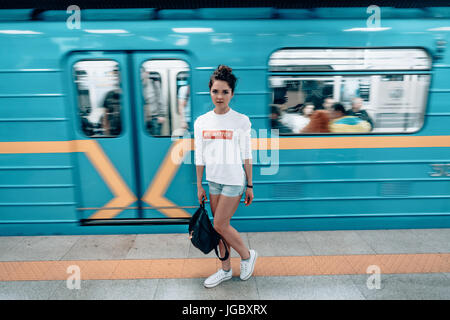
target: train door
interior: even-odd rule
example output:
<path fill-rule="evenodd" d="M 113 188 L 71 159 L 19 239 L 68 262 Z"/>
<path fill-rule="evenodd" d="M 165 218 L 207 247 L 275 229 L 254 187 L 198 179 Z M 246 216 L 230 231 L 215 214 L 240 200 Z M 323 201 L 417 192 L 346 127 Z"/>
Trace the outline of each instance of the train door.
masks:
<path fill-rule="evenodd" d="M 117 219 L 133 219 L 139 217 L 136 174 L 138 170 L 134 156 L 136 148 L 133 128 L 135 127 L 130 93 L 128 61 L 125 53 L 88 52 L 71 55 L 68 61 L 72 80 L 70 89 L 74 98 L 75 134 L 74 145 L 76 149 L 79 199 L 78 211 L 80 220 L 87 221 Z"/>
<path fill-rule="evenodd" d="M 132 53 L 95 53 L 74 54 L 69 60 L 73 81 L 72 90 L 76 112 L 77 126 L 75 136 L 79 192 L 79 216 L 83 225 L 186 223 L 190 215 L 185 209 L 192 207 L 193 192 L 186 192 L 186 188 L 192 191 L 194 178 L 191 166 L 185 166 L 173 161 L 174 147 L 192 126 L 190 116 L 190 70 L 185 56 L 180 54 Z"/>
<path fill-rule="evenodd" d="M 185 223 L 190 216 L 186 209 L 192 207 L 194 184 L 192 166 L 187 166 L 174 160 L 173 156 L 178 152 L 175 147 L 182 137 L 189 133 L 189 129 L 193 126 L 191 122 L 190 93 L 190 69 L 185 55 L 178 53 L 139 52 L 132 55 L 133 81 L 135 103 L 137 153 L 140 172 L 138 183 L 139 197 L 142 201 L 141 218 L 147 222 Z"/>

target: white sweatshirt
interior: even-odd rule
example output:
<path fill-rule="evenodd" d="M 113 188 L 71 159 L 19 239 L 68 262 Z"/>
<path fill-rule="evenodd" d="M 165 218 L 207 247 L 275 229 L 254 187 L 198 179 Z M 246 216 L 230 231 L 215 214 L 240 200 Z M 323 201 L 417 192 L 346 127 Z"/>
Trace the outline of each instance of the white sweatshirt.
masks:
<path fill-rule="evenodd" d="M 202 115 L 197 118 L 194 124 L 195 150 L 195 165 L 204 165 L 206 168 L 206 180 L 220 184 L 235 185 L 245 185 L 245 173 L 243 167 L 244 159 L 252 159 L 251 140 L 251 123 L 249 119 L 246 115 L 237 112 L 231 109 L 226 114 L 217 114 L 213 110 Z"/>

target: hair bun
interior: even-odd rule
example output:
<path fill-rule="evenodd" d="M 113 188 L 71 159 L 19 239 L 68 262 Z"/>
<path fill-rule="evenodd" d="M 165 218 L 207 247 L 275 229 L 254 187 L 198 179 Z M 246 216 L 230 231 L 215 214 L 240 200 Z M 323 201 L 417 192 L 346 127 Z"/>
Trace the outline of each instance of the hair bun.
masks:
<path fill-rule="evenodd" d="M 219 65 L 215 72 L 219 75 L 224 76 L 226 76 L 232 73 L 232 68 L 229 67 L 225 65 Z"/>

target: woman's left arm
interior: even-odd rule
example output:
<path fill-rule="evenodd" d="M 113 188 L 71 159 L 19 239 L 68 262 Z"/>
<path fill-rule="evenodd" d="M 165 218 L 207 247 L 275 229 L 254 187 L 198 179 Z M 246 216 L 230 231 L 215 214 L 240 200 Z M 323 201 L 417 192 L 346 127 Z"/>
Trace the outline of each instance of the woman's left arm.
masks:
<path fill-rule="evenodd" d="M 247 180 L 247 185 L 253 186 L 252 175 L 252 153 L 251 130 L 251 123 L 248 117 L 246 117 L 246 120 L 240 132 L 239 143 L 240 145 L 241 159 L 243 159 L 244 167 L 245 172 Z M 251 205 L 253 198 L 253 188 L 246 187 L 245 202 L 246 206 Z"/>

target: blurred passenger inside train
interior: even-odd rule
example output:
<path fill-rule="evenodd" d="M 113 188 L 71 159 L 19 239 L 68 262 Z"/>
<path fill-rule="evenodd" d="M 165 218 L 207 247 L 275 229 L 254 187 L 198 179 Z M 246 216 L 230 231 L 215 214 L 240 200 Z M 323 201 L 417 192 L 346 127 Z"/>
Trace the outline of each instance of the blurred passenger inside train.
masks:
<path fill-rule="evenodd" d="M 369 115 L 366 110 L 362 110 L 363 104 L 363 99 L 359 97 L 356 97 L 352 99 L 352 107 L 351 109 L 347 111 L 347 115 L 359 117 L 361 119 L 370 123 L 371 127 L 372 130 L 374 126 L 374 123 L 372 119 Z"/>
<path fill-rule="evenodd" d="M 292 132 L 296 132 L 295 129 L 296 123 L 296 119 L 300 117 L 300 110 L 302 106 L 302 104 L 297 104 L 297 105 L 289 107 L 285 107 L 284 110 L 281 115 L 280 122 L 284 125 L 290 128 Z"/>
<path fill-rule="evenodd" d="M 330 132 L 329 127 L 329 119 L 330 121 L 329 112 L 326 110 L 321 109 L 319 110 L 314 111 L 310 117 L 310 121 L 306 127 L 301 130 L 301 133 L 326 133 Z"/>
<path fill-rule="evenodd" d="M 325 110 L 329 112 L 333 111 L 332 110 L 332 107 L 335 102 L 333 98 L 328 96 L 323 99 L 322 105 L 315 108 L 317 110 Z"/>
<path fill-rule="evenodd" d="M 288 101 L 287 92 L 287 88 L 283 86 L 284 87 L 275 87 L 273 90 L 273 103 L 278 105 L 282 105 L 286 103 Z"/>
<path fill-rule="evenodd" d="M 120 134 L 121 130 L 120 110 L 121 90 L 122 89 L 118 88 L 108 92 L 105 97 L 103 105 L 105 112 L 102 118 L 102 126 L 104 130 L 103 134 L 107 136 L 116 136 Z"/>
<path fill-rule="evenodd" d="M 314 110 L 314 106 L 309 102 L 304 104 L 298 104 L 294 107 L 289 108 L 280 120 L 283 124 L 291 129 L 293 133 L 300 133 L 303 128 L 307 126 L 310 121 L 310 116 Z"/>
<path fill-rule="evenodd" d="M 346 115 L 346 111 L 344 107 L 341 103 L 335 103 L 332 107 L 332 111 L 330 112 L 330 116 L 331 122 L 330 120 L 329 128 L 331 132 L 341 133 L 352 132 L 371 132 L 371 126 L 369 122 L 361 119 L 361 118 L 354 116 L 350 116 Z"/>
<path fill-rule="evenodd" d="M 185 130 L 187 130 L 190 128 L 190 124 L 191 120 L 190 115 L 191 111 L 190 102 L 189 95 L 190 97 L 190 88 L 187 81 L 183 80 L 184 81 L 178 81 L 180 86 L 178 90 L 177 96 L 178 104 L 178 112 L 180 115 L 180 127 Z"/>
<path fill-rule="evenodd" d="M 300 111 L 302 119 L 302 122 L 298 131 L 299 133 L 303 129 L 310 123 L 311 117 L 311 116 L 314 112 L 314 104 L 311 102 L 306 102 L 302 107 Z"/>
<path fill-rule="evenodd" d="M 142 68 L 141 69 L 141 79 L 143 86 L 143 96 L 145 101 L 144 106 L 144 111 L 146 122 L 146 126 L 149 133 L 155 136 L 161 135 L 161 128 L 166 119 L 167 113 L 167 108 L 163 102 L 161 90 L 161 84 L 158 80 L 151 78 L 149 72 Z"/>
<path fill-rule="evenodd" d="M 271 112 L 270 116 L 271 122 L 271 128 L 273 129 L 277 129 L 279 130 L 279 134 L 285 134 L 292 133 L 292 131 L 289 127 L 284 125 L 280 120 L 281 114 L 281 112 L 278 106 L 272 104 L 271 108 Z"/>

